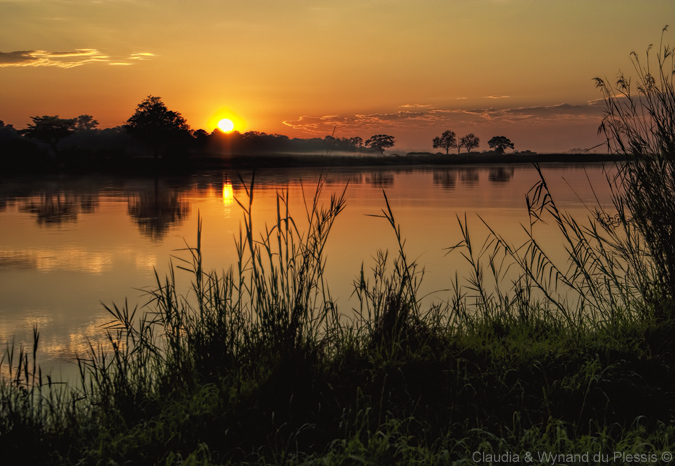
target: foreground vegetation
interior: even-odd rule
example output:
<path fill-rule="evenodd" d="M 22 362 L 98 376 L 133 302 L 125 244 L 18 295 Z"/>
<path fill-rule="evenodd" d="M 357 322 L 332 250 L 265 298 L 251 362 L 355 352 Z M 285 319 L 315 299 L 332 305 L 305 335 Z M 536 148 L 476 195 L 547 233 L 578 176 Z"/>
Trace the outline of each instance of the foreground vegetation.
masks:
<path fill-rule="evenodd" d="M 515 247 L 495 231 L 477 249 L 466 218 L 457 221 L 465 239 L 453 249 L 472 265 L 472 275 L 454 279 L 454 293 L 446 301 L 423 307 L 418 293 L 421 270 L 406 256 L 404 236 L 384 195 L 382 221 L 389 222 L 400 246 L 394 253 L 379 252 L 373 265 L 365 265 L 353 284 L 359 305 L 352 319 L 338 313 L 322 275 L 327 262 L 323 253 L 331 227 L 345 207 L 344 191 L 322 205 L 321 183 L 307 205 L 306 228 L 288 212 L 288 192 L 278 194 L 276 223 L 257 233 L 253 226 L 254 178 L 240 204 L 245 218 L 237 244 L 239 261 L 227 273 L 203 271 L 200 238 L 168 277 L 158 277 L 147 312 L 111 305 L 107 346 L 94 346 L 78 359 L 82 381 L 77 387 L 63 387 L 41 373 L 36 364 L 40 338 L 36 329 L 33 348 L 8 348 L 2 361 L 4 384 L 0 385 L 0 451 L 7 464 L 196 464 L 513 463 L 668 463 L 675 448 L 675 341 L 675 257 L 673 237 L 675 187 L 673 174 L 675 97 L 671 69 L 663 65 L 671 52 L 666 48 L 658 57 L 662 75 L 642 75 L 638 97 L 632 96 L 626 80 L 617 89 L 599 80 L 608 107 L 603 125 L 614 150 L 628 159 L 613 182 L 616 212 L 591 211 L 587 223 L 559 212 L 543 178 L 528 194 L 530 220 L 527 243 Z M 552 221 L 562 231 L 569 257 L 567 264 L 553 264 L 537 241 L 538 224 Z M 181 292 L 175 274 L 188 272 L 193 277 L 190 291 Z"/>

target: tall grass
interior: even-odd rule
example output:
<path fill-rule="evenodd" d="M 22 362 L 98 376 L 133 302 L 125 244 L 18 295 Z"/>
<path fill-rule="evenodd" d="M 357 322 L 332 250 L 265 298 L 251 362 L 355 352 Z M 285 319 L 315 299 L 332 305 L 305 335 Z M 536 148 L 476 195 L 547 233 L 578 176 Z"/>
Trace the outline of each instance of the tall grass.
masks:
<path fill-rule="evenodd" d="M 673 94 L 663 59 L 672 57 L 666 48 L 658 61 L 665 85 L 640 88 L 639 106 L 627 90 L 622 98 L 602 82 L 608 110 L 604 125 L 610 143 L 632 155 L 613 180 L 615 212 L 592 210 L 583 222 L 558 209 L 543 175 L 527 196 L 530 222 L 523 226 L 527 241 L 515 246 L 492 228 L 483 244 L 477 244 L 466 216 L 457 220 L 463 239 L 447 251 L 461 254 L 471 267 L 469 276 L 450 278 L 453 293 L 445 300 L 424 307 L 418 289 L 424 270 L 407 256 L 403 230 L 385 194 L 381 218 L 390 225 L 398 246 L 395 252 L 379 252 L 371 267 L 364 265 L 354 282 L 355 314 L 350 320 L 339 312 L 324 278 L 326 265 L 325 248 L 332 226 L 345 207 L 346 189 L 324 201 L 322 180 L 305 200 L 304 222 L 290 215 L 288 190 L 277 193 L 275 222 L 258 228 L 254 222 L 255 176 L 246 184 L 245 197 L 237 199 L 244 221 L 236 240 L 237 262 L 224 272 L 203 270 L 200 218 L 195 246 L 188 245 L 164 278 L 157 275 L 147 307 L 107 306 L 112 319 L 105 329 L 107 339 L 78 357 L 80 383 L 67 390 L 42 374 L 36 363 L 40 336 L 35 329 L 33 351 L 9 345 L 0 364 L 0 448 L 7 462 L 73 464 L 380 463 L 471 463 L 475 455 L 523 455 L 528 452 L 657 454 L 675 447 L 673 437 L 675 367 L 672 318 L 671 257 L 666 246 L 673 224 L 668 212 L 673 200 L 672 148 L 667 127 L 672 110 L 662 110 Z M 540 223 L 552 222 L 561 234 L 567 253 L 566 263 L 554 263 L 539 240 Z M 190 288 L 183 292 L 177 273 L 191 276 Z M 646 73 L 641 82 L 652 82 Z"/>
<path fill-rule="evenodd" d="M 629 162 L 622 166 L 619 175 L 622 192 L 614 197 L 619 220 L 636 228 L 645 242 L 657 279 L 643 284 L 644 291 L 658 318 L 671 319 L 675 311 L 672 307 L 675 289 L 675 207 L 672 201 L 675 197 L 675 90 L 673 84 L 674 65 L 672 48 L 663 44 L 663 38 L 667 30 L 667 25 L 662 32 L 661 41 L 657 50 L 655 68 L 650 55 L 652 46 L 648 48 L 644 62 L 635 52 L 631 55 L 636 75 L 636 82 L 620 73 L 614 85 L 601 78 L 596 78 L 596 85 L 602 92 L 605 102 L 605 116 L 599 130 L 607 136 L 608 147 L 613 152 L 629 156 Z"/>

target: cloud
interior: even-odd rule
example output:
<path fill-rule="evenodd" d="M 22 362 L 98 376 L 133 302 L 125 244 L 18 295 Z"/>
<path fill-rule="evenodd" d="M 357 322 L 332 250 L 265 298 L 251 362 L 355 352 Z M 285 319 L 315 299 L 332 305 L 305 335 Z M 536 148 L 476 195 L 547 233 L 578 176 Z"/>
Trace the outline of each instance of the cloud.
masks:
<path fill-rule="evenodd" d="M 133 53 L 129 58 L 129 59 L 136 60 L 145 60 L 147 59 L 156 56 L 152 53 L 145 52 L 142 52 L 138 53 Z"/>
<path fill-rule="evenodd" d="M 50 52 L 39 50 L 8 52 L 0 52 L 0 67 L 30 67 L 51 66 L 65 69 L 80 66 L 86 63 L 108 61 L 109 57 L 94 49 L 76 49 L 75 51 L 59 52 Z"/>
<path fill-rule="evenodd" d="M 518 107 L 499 109 L 491 107 L 467 109 L 439 109 L 421 105 L 405 105 L 392 112 L 346 115 L 301 116 L 294 120 L 287 120 L 283 122 L 286 126 L 305 133 L 315 135 L 329 134 L 335 126 L 345 132 L 377 131 L 387 129 L 420 129 L 440 126 L 466 126 L 483 125 L 487 123 L 503 125 L 516 124 L 557 124 L 573 121 L 588 120 L 599 121 L 603 114 L 604 107 L 595 101 L 580 105 L 572 105 L 565 103 L 549 106 Z"/>
<path fill-rule="evenodd" d="M 55 67 L 65 69 L 73 68 L 90 63 L 106 63 L 112 65 L 130 65 L 130 62 L 117 59 L 114 61 L 108 56 L 96 49 L 88 48 L 84 49 L 76 49 L 73 51 L 68 51 L 50 52 L 42 50 L 15 51 L 13 52 L 0 52 L 0 67 Z M 154 54 L 145 52 L 131 54 L 126 60 L 145 60 L 154 56 Z"/>

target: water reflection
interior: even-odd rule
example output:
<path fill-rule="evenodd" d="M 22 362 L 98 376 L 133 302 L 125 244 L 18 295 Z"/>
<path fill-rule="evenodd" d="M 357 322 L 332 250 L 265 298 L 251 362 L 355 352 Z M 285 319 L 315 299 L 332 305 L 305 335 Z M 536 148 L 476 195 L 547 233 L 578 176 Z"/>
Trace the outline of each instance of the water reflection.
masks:
<path fill-rule="evenodd" d="M 138 287 L 153 286 L 155 267 L 162 273 L 170 256 L 188 243 L 195 245 L 196 213 L 199 209 L 204 222 L 204 245 L 206 269 L 224 269 L 237 262 L 232 236 L 237 233 L 241 215 L 229 217 L 229 211 L 241 212 L 233 199 L 246 200 L 243 183 L 250 183 L 251 173 L 211 172 L 182 177 L 135 178 L 107 177 L 7 180 L 0 183 L 0 345 L 14 336 L 22 343 L 21 328 L 30 342 L 31 324 L 39 318 L 47 353 L 56 358 L 70 357 L 100 330 L 100 323 L 110 321 L 98 303 L 118 302 L 128 296 L 133 303 L 145 304 L 147 297 L 135 292 Z M 333 295 L 340 300 L 340 312 L 350 313 L 351 279 L 378 248 L 391 248 L 392 232 L 386 223 L 369 215 L 383 208 L 382 188 L 386 189 L 398 222 L 403 226 L 406 247 L 430 272 L 424 277 L 424 294 L 449 288 L 448 276 L 456 270 L 464 277 L 462 261 L 452 261 L 441 252 L 461 239 L 457 231 L 456 214 L 477 212 L 496 230 L 517 241 L 521 223 L 528 220 L 522 196 L 539 178 L 533 167 L 501 167 L 480 166 L 419 168 L 407 170 L 382 168 L 318 170 L 282 169 L 257 171 L 255 177 L 257 229 L 276 213 L 275 189 L 289 190 L 292 214 L 304 215 L 303 194 L 311 195 L 319 177 L 325 175 L 330 188 L 323 188 L 326 197 L 348 184 L 347 207 L 337 222 L 326 251 L 329 262 L 327 279 Z M 583 209 L 580 199 L 596 199 L 581 168 L 547 167 L 548 183 L 561 207 Z M 606 186 L 605 173 L 598 167 L 589 167 L 588 175 L 594 186 Z M 597 191 L 603 203 L 609 203 L 610 194 Z M 559 245 L 555 237 L 546 238 L 553 247 Z M 485 232 L 478 228 L 475 237 L 480 240 Z M 68 221 L 68 228 L 53 228 Z M 571 181 L 574 194 L 563 177 Z"/>
<path fill-rule="evenodd" d="M 461 181 L 463 185 L 470 187 L 477 185 L 479 181 L 479 173 L 478 169 L 474 168 L 459 169 L 460 178 L 460 182 Z"/>
<path fill-rule="evenodd" d="M 80 211 L 84 214 L 89 214 L 94 213 L 96 209 L 99 205 L 99 195 L 87 194 L 80 197 L 79 204 Z"/>
<path fill-rule="evenodd" d="M 228 182 L 224 183 L 223 184 L 222 189 L 222 193 L 223 203 L 225 207 L 227 207 L 231 206 L 234 200 L 234 193 L 232 184 Z"/>
<path fill-rule="evenodd" d="M 456 184 L 457 176 L 457 170 L 453 169 L 449 169 L 445 170 L 433 170 L 433 181 L 434 185 L 439 185 L 445 189 L 454 189 Z"/>
<path fill-rule="evenodd" d="M 388 172 L 380 171 L 373 171 L 365 174 L 365 182 L 370 185 L 374 187 L 388 187 L 394 185 L 394 173 L 387 171 Z"/>
<path fill-rule="evenodd" d="M 504 183 L 510 181 L 513 176 L 514 172 L 514 167 L 503 168 L 505 167 L 499 167 L 497 168 L 491 168 L 489 172 L 489 181 L 497 183 Z"/>
<path fill-rule="evenodd" d="M 160 185 L 159 180 L 155 179 L 154 188 L 151 192 L 142 192 L 128 199 L 127 213 L 136 222 L 142 235 L 147 237 L 154 241 L 162 240 L 171 226 L 180 224 L 188 215 L 190 211 L 190 204 L 184 200 L 179 192 Z"/>
<path fill-rule="evenodd" d="M 347 172 L 348 173 L 327 173 L 325 179 L 326 185 L 333 185 L 344 186 L 348 184 L 351 185 L 358 185 L 363 183 L 363 172 L 355 172 L 351 173 Z"/>
<path fill-rule="evenodd" d="M 113 262 L 113 254 L 109 252 L 96 252 L 74 247 L 54 249 L 37 249 L 15 250 L 8 249 L 0 250 L 0 270 L 36 270 L 44 272 L 48 272 L 57 270 L 83 272 L 93 274 L 99 274 L 111 269 Z"/>
<path fill-rule="evenodd" d="M 76 222 L 79 211 L 79 199 L 71 193 L 57 192 L 59 193 L 45 193 L 37 198 L 31 198 L 24 200 L 20 207 L 20 212 L 29 213 L 35 215 L 38 225 L 59 225 L 65 222 Z"/>
<path fill-rule="evenodd" d="M 0 270 L 4 269 L 17 270 L 24 270 L 37 269 L 37 258 L 25 252 L 9 251 L 0 251 Z"/>

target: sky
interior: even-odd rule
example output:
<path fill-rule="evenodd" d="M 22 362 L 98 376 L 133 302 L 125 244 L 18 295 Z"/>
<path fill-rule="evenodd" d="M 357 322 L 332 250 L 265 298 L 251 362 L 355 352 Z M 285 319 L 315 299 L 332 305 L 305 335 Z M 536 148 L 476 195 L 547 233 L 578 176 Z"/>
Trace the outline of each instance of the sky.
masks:
<path fill-rule="evenodd" d="M 0 120 L 19 128 L 27 127 L 31 116 L 54 115 L 69 119 L 82 114 L 92 114 L 104 128 L 123 125 L 147 95 L 160 96 L 168 108 L 181 113 L 193 129 L 213 130 L 220 118 L 232 118 L 238 131 L 260 131 L 298 137 L 367 137 L 382 133 L 396 136 L 396 150 L 431 151 L 433 138 L 450 129 L 461 136 L 472 132 L 481 139 L 480 151 L 494 135 L 507 136 L 519 151 L 560 152 L 593 147 L 604 140 L 596 133 L 605 109 L 592 79 L 597 76 L 614 80 L 620 71 L 631 74 L 631 51 L 643 56 L 649 44 L 658 45 L 663 27 L 675 20 L 674 0 L 218 0 L 0 0 Z M 675 46 L 675 30 L 664 34 L 664 41 Z"/>

